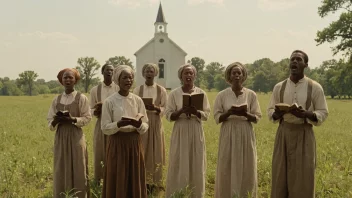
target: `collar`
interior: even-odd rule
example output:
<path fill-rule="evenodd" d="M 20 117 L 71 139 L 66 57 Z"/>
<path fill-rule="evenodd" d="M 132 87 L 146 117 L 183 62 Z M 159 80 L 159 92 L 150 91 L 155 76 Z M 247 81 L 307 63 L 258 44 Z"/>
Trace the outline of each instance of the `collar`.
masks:
<path fill-rule="evenodd" d="M 131 99 L 132 98 L 132 94 L 134 94 L 130 92 L 127 96 L 124 96 L 120 95 L 117 91 L 116 93 L 116 97 L 119 99 L 124 99 L 128 98 Z"/>
<path fill-rule="evenodd" d="M 288 80 L 289 82 L 295 84 L 299 84 L 303 83 L 307 81 L 307 77 L 304 75 L 305 76 L 296 83 L 293 82 L 290 78 L 289 76 Z"/>
<path fill-rule="evenodd" d="M 106 85 L 104 82 L 104 80 L 102 83 L 103 87 L 110 87 L 110 88 L 114 86 L 115 83 L 113 81 L 110 85 Z"/>
<path fill-rule="evenodd" d="M 153 85 L 149 86 L 145 84 L 143 85 L 146 87 L 151 87 L 155 88 L 156 87 L 156 83 L 154 81 Z"/>
<path fill-rule="evenodd" d="M 75 97 L 77 93 L 77 91 L 75 90 L 69 94 L 67 94 L 64 92 L 63 91 L 63 96 L 67 97 L 71 96 Z"/>

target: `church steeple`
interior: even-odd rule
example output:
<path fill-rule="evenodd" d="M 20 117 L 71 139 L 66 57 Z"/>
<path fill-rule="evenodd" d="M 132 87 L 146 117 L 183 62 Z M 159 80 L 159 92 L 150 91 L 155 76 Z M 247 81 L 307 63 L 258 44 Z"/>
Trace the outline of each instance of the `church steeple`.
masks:
<path fill-rule="evenodd" d="M 160 2 L 157 16 L 155 24 L 156 23 L 166 23 L 163 11 L 161 2 Z"/>
<path fill-rule="evenodd" d="M 160 2 L 158 11 L 155 23 L 154 22 L 155 28 L 155 34 L 161 34 L 159 33 L 166 34 L 167 34 L 167 23 L 165 19 L 165 17 L 163 11 L 161 2 Z"/>

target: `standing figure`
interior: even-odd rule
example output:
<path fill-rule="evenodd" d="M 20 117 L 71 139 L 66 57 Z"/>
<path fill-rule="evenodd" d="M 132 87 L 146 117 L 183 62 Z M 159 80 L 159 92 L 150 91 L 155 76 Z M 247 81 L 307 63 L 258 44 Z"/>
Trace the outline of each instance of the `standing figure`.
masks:
<path fill-rule="evenodd" d="M 106 161 L 104 178 L 103 183 L 103 198 L 115 198 L 119 197 L 124 198 L 147 198 L 145 171 L 142 142 L 141 141 L 141 135 L 148 131 L 148 119 L 145 107 L 141 97 L 129 92 L 133 84 L 134 78 L 134 72 L 130 66 L 121 65 L 114 69 L 113 80 L 120 88 L 120 90 L 106 99 L 103 104 L 102 109 L 101 125 L 103 133 L 109 136 L 107 139 L 106 154 Z"/>
<path fill-rule="evenodd" d="M 103 177 L 105 163 L 106 135 L 104 135 L 101 129 L 101 114 L 102 104 L 106 98 L 115 93 L 120 89 L 112 80 L 113 73 L 114 67 L 108 64 L 106 64 L 102 67 L 101 71 L 104 77 L 104 81 L 98 85 L 92 88 L 90 92 L 90 107 L 93 115 L 97 117 L 97 120 L 95 126 L 93 143 L 94 163 L 94 178 L 100 185 L 100 181 Z"/>
<path fill-rule="evenodd" d="M 169 155 L 169 164 L 167 176 L 166 193 L 167 198 L 178 192 L 187 188 L 192 191 L 192 198 L 201 198 L 205 196 L 206 155 L 205 140 L 202 122 L 208 119 L 210 111 L 210 105 L 206 93 L 201 89 L 194 86 L 197 71 L 194 66 L 187 64 L 180 67 L 178 71 L 178 76 L 181 81 L 182 86 L 171 91 L 168 98 L 167 106 L 165 111 L 165 115 L 168 120 L 175 122 L 171 136 Z M 198 110 L 193 106 L 184 106 L 183 101 L 183 94 L 203 94 L 202 110 Z"/>
<path fill-rule="evenodd" d="M 225 75 L 225 79 L 232 86 L 220 92 L 219 92 L 215 100 L 213 112 L 214 112 L 214 118 L 217 124 L 222 123 L 220 131 L 218 156 L 215 186 L 215 198 L 249 197 L 256 197 L 257 191 L 257 157 L 255 132 L 254 134 L 252 123 L 257 123 L 261 116 L 261 112 L 256 93 L 249 89 L 245 88 L 242 84 L 247 78 L 247 72 L 243 65 L 239 61 L 231 64 L 226 68 Z"/>
<path fill-rule="evenodd" d="M 88 172 L 88 157 L 85 137 L 83 133 L 82 127 L 88 124 L 91 120 L 91 116 L 88 99 L 85 95 L 75 91 L 74 87 L 80 78 L 78 70 L 66 68 L 66 69 L 60 71 L 57 77 L 60 83 L 64 86 L 65 90 L 66 91 L 53 99 L 47 118 L 50 130 L 55 131 L 54 156 L 54 191 L 54 198 L 65 197 L 65 194 L 74 194 L 75 197 L 81 198 L 85 198 L 89 197 Z"/>
<path fill-rule="evenodd" d="M 324 122 L 328 115 L 328 110 L 323 89 L 320 84 L 312 80 L 304 75 L 304 69 L 308 67 L 308 58 L 307 54 L 299 50 L 295 50 L 291 55 L 289 64 L 290 74 L 289 78 L 275 85 L 269 105 L 268 110 L 268 118 L 275 123 L 279 123 L 276 135 L 272 163 L 272 185 L 271 198 L 315 198 L 315 179 L 316 157 L 316 144 L 313 129 L 313 125 L 318 126 Z M 283 108 L 290 105 L 290 108 Z"/>
<path fill-rule="evenodd" d="M 167 100 L 167 93 L 165 88 L 161 86 L 154 82 L 154 77 L 158 75 L 158 68 L 156 64 L 145 64 L 142 69 L 142 75 L 146 80 L 144 85 L 137 86 L 134 90 L 135 94 L 140 96 L 143 99 L 148 99 L 153 102 L 146 105 L 147 112 L 149 123 L 149 127 L 148 132 L 142 135 L 142 140 L 144 151 L 145 164 L 146 168 L 147 187 L 149 192 L 153 192 L 154 188 L 162 189 L 163 167 L 165 164 L 165 153 L 164 132 L 162 122 L 162 117 L 164 113 Z"/>

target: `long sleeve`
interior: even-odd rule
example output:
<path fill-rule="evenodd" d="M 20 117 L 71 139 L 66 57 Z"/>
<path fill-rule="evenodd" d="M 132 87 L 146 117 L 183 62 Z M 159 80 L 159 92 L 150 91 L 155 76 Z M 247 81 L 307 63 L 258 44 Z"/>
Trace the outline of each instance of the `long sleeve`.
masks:
<path fill-rule="evenodd" d="M 208 98 L 205 92 L 202 93 L 204 93 L 203 106 L 203 111 L 199 111 L 201 115 L 201 118 L 199 118 L 203 121 L 207 121 L 209 117 L 210 113 L 210 106 Z"/>
<path fill-rule="evenodd" d="M 328 109 L 326 101 L 326 97 L 325 97 L 323 89 L 320 85 L 317 85 L 315 86 L 316 90 L 314 94 L 313 93 L 312 101 L 314 109 L 313 111 L 316 115 L 318 121 L 316 122 L 310 121 L 312 120 L 307 119 L 309 123 L 310 123 L 316 126 L 320 126 L 325 120 L 328 116 Z"/>
<path fill-rule="evenodd" d="M 165 89 L 162 89 L 161 93 L 161 97 L 160 112 L 160 116 L 163 116 L 165 112 L 166 106 L 168 99 L 167 93 Z"/>
<path fill-rule="evenodd" d="M 222 114 L 224 113 L 224 109 L 222 103 L 222 99 L 221 95 L 222 97 L 221 91 L 216 97 L 214 104 L 213 111 L 214 117 L 216 124 L 219 124 L 220 123 L 219 119 Z"/>
<path fill-rule="evenodd" d="M 171 117 L 172 113 L 174 113 L 177 109 L 176 101 L 175 96 L 175 91 L 172 91 L 169 95 L 166 106 L 165 111 L 164 113 L 167 120 L 171 122 L 172 122 Z"/>
<path fill-rule="evenodd" d="M 56 96 L 53 100 L 48 112 L 47 118 L 48 126 L 51 131 L 56 131 L 58 126 L 58 123 L 56 126 L 52 126 L 52 121 L 53 121 L 57 111 L 56 108 L 57 98 Z"/>
<path fill-rule="evenodd" d="M 145 134 L 143 133 L 147 132 L 148 128 L 149 128 L 148 121 L 147 113 L 145 107 L 144 103 L 143 103 L 142 99 L 138 98 L 137 97 L 138 109 L 138 113 L 140 113 L 144 115 L 144 117 L 142 119 L 142 123 L 140 127 L 138 129 L 137 127 L 137 132 L 141 133 L 139 134 Z"/>
<path fill-rule="evenodd" d="M 95 110 L 94 106 L 96 106 L 94 105 L 98 102 L 97 100 L 97 96 L 96 98 L 97 94 L 97 87 L 93 87 L 90 92 L 90 98 L 89 102 L 90 102 L 91 115 L 93 115 Z"/>
<path fill-rule="evenodd" d="M 117 125 L 117 121 L 113 121 L 113 112 L 112 108 L 113 104 L 111 101 L 105 101 L 102 106 L 101 126 L 102 132 L 107 135 L 111 135 L 115 133 L 119 130 L 119 127 Z"/>
<path fill-rule="evenodd" d="M 256 119 L 257 120 L 253 123 L 257 123 L 262 116 L 262 115 L 258 99 L 257 100 L 257 96 L 254 92 L 251 96 L 250 111 L 251 114 L 255 115 Z"/>
<path fill-rule="evenodd" d="M 77 120 L 78 121 L 74 124 L 78 127 L 82 127 L 87 125 L 90 121 L 92 117 L 91 115 L 89 103 L 88 99 L 85 95 L 81 94 L 80 99 L 79 108 L 80 106 L 80 117 L 75 117 Z"/>
<path fill-rule="evenodd" d="M 274 87 L 270 101 L 268 106 L 267 113 L 269 120 L 273 122 L 274 123 L 280 122 L 278 121 L 280 120 L 274 120 L 272 117 L 272 116 L 275 111 L 275 104 L 279 103 L 280 99 L 279 93 L 281 86 L 278 84 Z"/>

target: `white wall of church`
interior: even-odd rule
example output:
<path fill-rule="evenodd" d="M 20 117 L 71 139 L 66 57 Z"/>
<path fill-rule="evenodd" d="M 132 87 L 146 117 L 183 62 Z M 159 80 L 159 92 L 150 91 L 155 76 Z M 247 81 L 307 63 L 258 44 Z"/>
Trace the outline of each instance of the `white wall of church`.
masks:
<path fill-rule="evenodd" d="M 136 69 L 135 86 L 137 86 L 142 85 L 145 81 L 144 77 L 142 75 L 142 69 L 144 64 L 147 63 L 154 63 L 154 49 L 153 45 L 147 45 L 141 52 L 140 51 L 136 57 Z"/>

